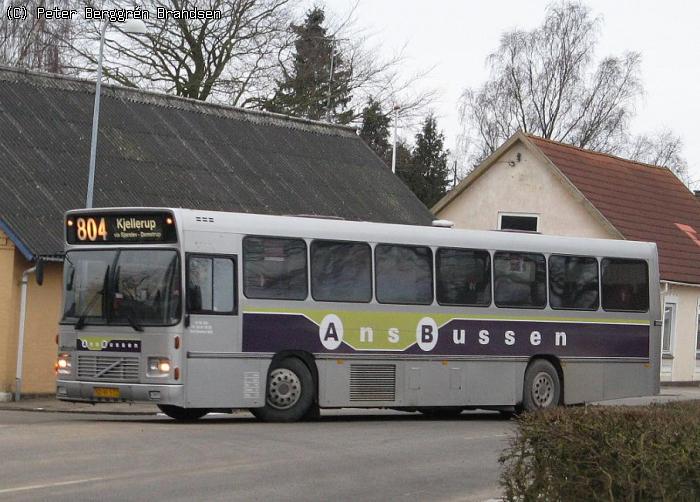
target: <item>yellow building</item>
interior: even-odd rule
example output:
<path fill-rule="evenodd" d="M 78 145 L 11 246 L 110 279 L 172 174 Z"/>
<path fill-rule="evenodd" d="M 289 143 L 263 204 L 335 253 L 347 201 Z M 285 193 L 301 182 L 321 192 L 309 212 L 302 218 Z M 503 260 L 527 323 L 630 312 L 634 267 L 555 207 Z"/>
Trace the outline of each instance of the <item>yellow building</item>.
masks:
<path fill-rule="evenodd" d="M 59 316 L 61 285 L 61 263 L 47 262 L 45 268 L 44 287 L 39 287 L 32 276 L 29 276 L 23 364 L 22 392 L 30 394 L 49 394 L 55 392 L 54 380 L 55 338 Z M 24 271 L 34 266 L 13 243 L 4 231 L 0 231 L 0 401 L 10 399 L 15 388 L 20 302 L 20 284 Z"/>
<path fill-rule="evenodd" d="M 178 207 L 264 214 L 317 215 L 378 222 L 430 225 L 433 218 L 429 210 L 391 172 L 356 133 L 354 128 L 240 109 L 105 84 L 102 88 L 102 104 L 97 148 L 94 207 L 139 206 Z M 55 336 L 61 313 L 61 287 L 64 211 L 85 205 L 95 82 L 66 77 L 0 67 L 0 399 L 10 399 L 15 390 L 22 273 L 35 265 L 38 256 L 46 261 L 44 285 L 40 287 L 29 277 L 21 394 L 54 393 Z"/>
<path fill-rule="evenodd" d="M 688 382 L 700 380 L 700 339 L 698 335 L 700 312 L 700 202 L 669 169 L 639 163 L 519 133 L 514 135 L 434 206 L 433 211 L 438 218 L 452 220 L 457 228 L 534 231 L 544 234 L 657 242 L 659 252 L 662 300 L 664 308 L 661 377 L 662 381 Z"/>

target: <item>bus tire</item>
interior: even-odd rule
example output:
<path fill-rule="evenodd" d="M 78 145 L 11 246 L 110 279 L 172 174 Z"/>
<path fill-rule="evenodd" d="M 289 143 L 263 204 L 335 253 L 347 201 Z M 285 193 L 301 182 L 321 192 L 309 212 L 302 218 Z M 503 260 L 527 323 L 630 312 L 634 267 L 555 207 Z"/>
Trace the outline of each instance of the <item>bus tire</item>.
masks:
<path fill-rule="evenodd" d="M 190 421 L 199 419 L 206 415 L 210 410 L 203 408 L 187 408 L 171 405 L 158 405 L 158 407 L 164 414 L 173 419 L 183 421 Z"/>
<path fill-rule="evenodd" d="M 314 404 L 315 387 L 312 375 L 308 368 L 299 358 L 289 357 L 273 363 L 269 371 L 266 389 L 266 401 L 265 406 L 249 410 L 259 419 L 269 422 L 294 422 L 302 419 L 309 414 Z"/>
<path fill-rule="evenodd" d="M 561 389 L 561 383 L 559 375 L 555 367 L 548 361 L 544 359 L 535 359 L 528 367 L 524 376 L 523 399 L 522 407 L 526 411 L 532 411 L 551 408 L 556 406 L 560 403 Z"/>

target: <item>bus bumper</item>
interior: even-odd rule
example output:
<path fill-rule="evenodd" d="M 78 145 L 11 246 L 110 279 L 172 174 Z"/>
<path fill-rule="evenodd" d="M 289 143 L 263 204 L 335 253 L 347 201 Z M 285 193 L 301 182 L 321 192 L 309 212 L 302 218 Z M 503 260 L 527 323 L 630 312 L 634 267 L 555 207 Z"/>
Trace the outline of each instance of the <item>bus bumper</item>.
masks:
<path fill-rule="evenodd" d="M 184 402 L 184 386 L 180 384 L 148 384 L 82 381 L 66 380 L 57 380 L 57 399 L 65 401 L 97 403 L 114 402 L 147 402 L 155 404 L 169 404 L 182 406 Z"/>

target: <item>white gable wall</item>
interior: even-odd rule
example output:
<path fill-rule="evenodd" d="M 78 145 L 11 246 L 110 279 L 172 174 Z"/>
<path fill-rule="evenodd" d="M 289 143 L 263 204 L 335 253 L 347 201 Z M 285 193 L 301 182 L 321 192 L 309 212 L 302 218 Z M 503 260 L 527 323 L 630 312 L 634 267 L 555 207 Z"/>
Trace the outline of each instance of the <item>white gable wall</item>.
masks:
<path fill-rule="evenodd" d="M 498 228 L 498 212 L 539 214 L 539 231 L 544 234 L 593 237 L 598 238 L 615 238 L 616 236 L 606 229 L 584 206 L 585 202 L 575 200 L 573 194 L 542 161 L 518 141 L 512 147 L 497 159 L 495 163 L 449 204 L 436 214 L 437 218 L 452 220 L 457 228 L 493 230 Z M 516 162 L 517 153 L 521 153 L 521 162 Z M 517 163 L 512 167 L 508 164 L 509 160 Z"/>

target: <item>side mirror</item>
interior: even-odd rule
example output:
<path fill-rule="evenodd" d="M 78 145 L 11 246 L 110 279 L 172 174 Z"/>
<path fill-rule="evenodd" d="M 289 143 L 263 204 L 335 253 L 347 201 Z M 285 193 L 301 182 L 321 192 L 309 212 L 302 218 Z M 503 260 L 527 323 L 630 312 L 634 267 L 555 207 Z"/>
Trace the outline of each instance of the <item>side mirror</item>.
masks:
<path fill-rule="evenodd" d="M 43 285 L 44 277 L 44 261 L 39 257 L 36 264 L 35 269 L 35 276 L 36 282 L 39 286 Z"/>

